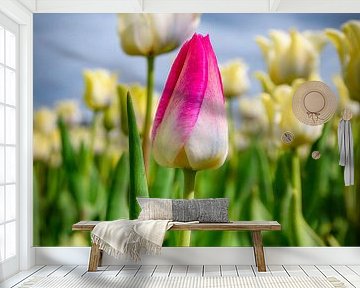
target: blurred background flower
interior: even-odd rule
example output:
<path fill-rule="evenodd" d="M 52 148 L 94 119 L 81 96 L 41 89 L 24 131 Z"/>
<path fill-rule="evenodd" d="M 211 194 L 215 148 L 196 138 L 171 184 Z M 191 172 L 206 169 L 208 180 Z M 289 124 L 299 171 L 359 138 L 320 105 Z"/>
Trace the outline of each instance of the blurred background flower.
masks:
<path fill-rule="evenodd" d="M 269 120 L 267 116 L 263 101 L 262 101 L 261 97 L 256 96 L 252 97 L 241 98 L 239 101 L 239 112 L 241 116 L 241 130 L 247 134 L 255 136 L 259 136 L 259 135 L 263 136 L 268 132 L 269 126 Z"/>
<path fill-rule="evenodd" d="M 118 19 L 119 23 L 118 28 L 122 48 L 127 54 L 132 55 L 153 56 L 169 52 L 180 46 L 183 42 L 193 34 L 200 22 L 200 14 L 158 14 L 130 13 L 128 14 L 119 14 Z"/>
<path fill-rule="evenodd" d="M 64 122 L 71 126 L 72 125 L 78 124 L 81 120 L 81 112 L 79 106 L 77 102 L 73 100 L 62 100 L 64 101 L 57 102 L 55 109 L 56 113 L 57 113 L 57 117 L 61 118 L 65 121 Z"/>
<path fill-rule="evenodd" d="M 342 31 L 332 29 L 327 29 L 326 34 L 334 45 L 336 47 L 342 67 L 342 71 L 345 83 L 348 88 L 350 93 L 350 97 L 355 100 L 360 101 L 360 55 L 359 51 L 360 43 L 360 21 L 356 20 L 347 22 L 341 27 Z"/>
<path fill-rule="evenodd" d="M 240 59 L 235 59 L 230 62 L 223 64 L 220 69 L 221 73 L 224 90 L 225 97 L 230 99 L 237 96 L 240 96 L 247 92 L 249 87 L 248 68 L 246 64 Z"/>
<path fill-rule="evenodd" d="M 258 36 L 256 41 L 261 49 L 267 66 L 269 75 L 274 84 L 287 84 L 291 85 L 294 80 L 301 78 L 308 80 L 317 78 L 319 62 L 319 55 L 323 47 L 326 42 L 326 38 L 322 32 L 317 33 L 313 32 L 305 32 L 301 33 L 294 29 L 289 32 L 274 30 L 269 33 L 269 38 Z"/>
<path fill-rule="evenodd" d="M 96 70 L 86 70 L 83 72 L 85 85 L 84 100 L 88 107 L 94 111 L 102 110 L 110 106 L 116 94 L 117 76 L 114 74 L 102 69 Z"/>
<path fill-rule="evenodd" d="M 45 135 L 49 135 L 56 127 L 57 116 L 56 115 L 53 111 L 48 108 L 41 108 L 35 112 L 34 115 L 34 130 L 39 132 Z"/>
<path fill-rule="evenodd" d="M 353 116 L 356 117 L 360 116 L 360 102 L 351 99 L 350 96 L 349 90 L 345 83 L 343 79 L 340 75 L 336 75 L 333 77 L 333 81 L 336 87 L 339 96 L 339 100 L 338 111 L 340 115 L 342 113 L 344 109 L 346 109 L 350 110 Z"/>
<path fill-rule="evenodd" d="M 34 146 L 33 155 L 34 160 L 39 160 L 48 163 L 52 166 L 54 165 L 58 165 L 61 163 L 60 154 L 61 145 L 60 140 L 60 135 L 58 130 L 53 130 L 50 134 L 46 135 L 38 131 L 34 131 L 33 140 L 33 148 Z"/>

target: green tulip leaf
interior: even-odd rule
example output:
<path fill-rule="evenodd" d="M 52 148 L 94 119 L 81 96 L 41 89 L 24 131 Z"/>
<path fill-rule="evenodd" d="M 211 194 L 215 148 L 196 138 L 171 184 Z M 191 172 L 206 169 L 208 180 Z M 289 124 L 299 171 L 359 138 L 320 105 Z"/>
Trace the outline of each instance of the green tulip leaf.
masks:
<path fill-rule="evenodd" d="M 143 155 L 139 133 L 138 132 L 136 120 L 130 93 L 128 91 L 127 98 L 127 114 L 128 118 L 129 140 L 129 149 L 130 171 L 130 180 L 129 203 L 129 215 L 130 219 L 137 219 L 140 211 L 139 205 L 137 204 L 136 197 L 149 197 L 148 188 Z"/>

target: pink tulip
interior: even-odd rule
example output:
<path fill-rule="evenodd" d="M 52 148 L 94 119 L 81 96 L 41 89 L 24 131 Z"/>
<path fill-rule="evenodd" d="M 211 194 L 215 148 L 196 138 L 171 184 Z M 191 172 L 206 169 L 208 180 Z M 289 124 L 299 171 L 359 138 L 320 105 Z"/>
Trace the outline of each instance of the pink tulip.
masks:
<path fill-rule="evenodd" d="M 152 143 L 155 160 L 161 165 L 169 167 L 174 167 L 198 170 L 220 167 L 225 161 L 228 150 L 228 129 L 226 117 L 225 102 L 221 78 L 216 57 L 210 42 L 209 36 L 194 34 L 191 40 L 184 43 L 171 68 L 155 117 L 152 133 Z"/>

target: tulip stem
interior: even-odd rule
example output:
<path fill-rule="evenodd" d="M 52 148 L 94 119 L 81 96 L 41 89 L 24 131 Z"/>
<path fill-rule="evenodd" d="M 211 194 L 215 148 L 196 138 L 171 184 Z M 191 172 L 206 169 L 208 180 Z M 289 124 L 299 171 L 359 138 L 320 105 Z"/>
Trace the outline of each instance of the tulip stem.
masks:
<path fill-rule="evenodd" d="M 95 143 L 97 135 L 96 136 L 97 130 L 97 126 L 96 128 L 97 122 L 97 120 L 99 116 L 99 112 L 94 110 L 93 117 L 91 124 L 91 133 L 90 138 L 91 136 L 90 143 L 90 149 L 92 157 L 94 156 L 95 148 Z"/>
<path fill-rule="evenodd" d="M 197 171 L 189 169 L 183 169 L 184 177 L 184 187 L 183 198 L 186 199 L 192 199 L 194 198 L 195 188 L 195 180 Z"/>
<path fill-rule="evenodd" d="M 184 177 L 184 185 L 183 198 L 186 199 L 193 199 L 195 194 L 195 185 L 196 173 L 198 172 L 190 169 L 183 169 Z M 187 247 L 189 247 L 191 242 L 191 231 L 181 231 L 180 238 L 180 246 Z"/>
<path fill-rule="evenodd" d="M 231 155 L 230 160 L 230 164 L 233 169 L 231 170 L 234 170 L 237 164 L 237 152 L 235 138 L 235 127 L 233 109 L 232 105 L 233 101 L 229 100 L 228 99 L 227 106 L 227 113 L 228 119 L 229 137 L 230 151 Z"/>
<path fill-rule="evenodd" d="M 148 56 L 147 59 L 147 93 L 146 112 L 144 125 L 143 130 L 143 141 L 142 145 L 144 160 L 146 174 L 148 175 L 149 173 L 150 147 L 150 129 L 152 118 L 151 120 L 152 112 L 152 108 L 154 84 L 154 63 L 155 57 L 153 56 Z"/>
<path fill-rule="evenodd" d="M 294 203 L 294 212 L 297 216 L 302 214 L 302 197 L 301 176 L 301 171 L 299 155 L 297 150 L 294 150 L 292 154 L 291 163 L 292 167 L 292 180 L 291 178 L 292 184 L 292 188 Z"/>

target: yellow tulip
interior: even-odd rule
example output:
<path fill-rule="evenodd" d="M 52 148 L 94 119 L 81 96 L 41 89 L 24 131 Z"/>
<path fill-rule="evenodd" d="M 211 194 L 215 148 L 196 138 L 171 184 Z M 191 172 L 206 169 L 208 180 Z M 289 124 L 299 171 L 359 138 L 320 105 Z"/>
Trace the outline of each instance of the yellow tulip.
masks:
<path fill-rule="evenodd" d="M 45 135 L 49 135 L 52 131 L 56 129 L 56 123 L 57 119 L 56 115 L 53 111 L 49 109 L 44 107 L 45 108 L 41 108 L 34 113 L 34 131 L 40 132 L 41 133 Z"/>
<path fill-rule="evenodd" d="M 45 134 L 37 130 L 34 131 L 33 136 L 33 156 L 34 160 L 38 160 L 46 162 L 52 166 L 58 166 L 61 162 L 61 158 L 60 154 L 61 148 L 61 144 L 60 133 L 58 129 L 53 129 L 49 134 Z"/>
<path fill-rule="evenodd" d="M 292 99 L 297 85 L 292 86 L 286 85 L 281 85 L 276 87 L 271 94 L 264 93 L 262 97 L 265 108 L 271 124 L 271 129 L 270 129 L 275 141 L 279 144 L 281 143 L 281 135 L 285 132 L 290 132 L 294 134 L 294 139 L 290 144 L 286 144 L 287 147 L 297 147 L 306 144 L 310 144 L 317 140 L 322 134 L 323 125 L 313 126 L 305 125 L 296 118 L 292 111 Z"/>
<path fill-rule="evenodd" d="M 268 68 L 268 73 L 272 81 L 276 84 L 290 84 L 296 79 L 301 78 L 308 80 L 316 74 L 318 70 L 319 55 L 325 43 L 325 36 L 321 33 L 315 33 L 305 32 L 301 33 L 295 30 L 291 30 L 289 33 L 277 30 L 270 32 L 270 39 L 260 36 L 255 39 L 261 49 Z"/>
<path fill-rule="evenodd" d="M 229 99 L 234 97 L 243 95 L 247 91 L 249 87 L 248 68 L 246 64 L 240 59 L 236 59 L 221 66 L 220 69 L 224 91 L 225 97 Z"/>
<path fill-rule="evenodd" d="M 360 101 L 360 51 L 359 53 L 360 45 L 360 21 L 353 20 L 346 23 L 342 26 L 342 32 L 334 29 L 327 29 L 326 34 L 334 45 L 337 50 L 340 60 L 342 67 L 342 72 L 345 83 L 349 90 L 350 96 L 353 100 Z"/>
<path fill-rule="evenodd" d="M 194 33 L 200 21 L 200 14 L 161 14 L 127 13 L 125 14 L 119 14 L 119 27 L 118 29 L 122 47 L 125 53 L 132 55 L 153 56 L 169 52 L 177 48 L 188 38 Z"/>
<path fill-rule="evenodd" d="M 59 118 L 61 118 L 65 123 L 69 125 L 73 125 L 79 123 L 81 119 L 81 113 L 77 102 L 73 100 L 64 100 L 57 103 L 55 109 Z"/>
<path fill-rule="evenodd" d="M 116 95 L 117 75 L 113 74 L 108 71 L 99 69 L 100 70 L 85 70 L 83 74 L 84 76 L 85 86 L 84 99 L 87 106 L 91 109 L 95 111 L 102 110 L 110 106 L 113 100 Z"/>
<path fill-rule="evenodd" d="M 141 133 L 143 125 L 144 125 L 146 110 L 146 88 L 136 83 L 135 84 L 125 85 L 118 85 L 118 93 L 120 98 L 121 116 L 121 126 L 122 132 L 126 135 L 128 134 L 127 115 L 127 104 L 126 99 L 127 91 L 129 91 L 132 97 L 131 97 L 134 104 L 134 110 L 136 118 L 138 129 Z M 155 107 L 157 103 L 153 103 L 153 109 Z"/>
<path fill-rule="evenodd" d="M 339 107 L 338 111 L 341 113 L 344 109 L 348 109 L 352 114 L 354 116 L 359 116 L 360 114 L 360 102 L 355 101 L 350 98 L 350 95 L 348 87 L 346 86 L 342 77 L 338 75 L 334 77 L 333 76 L 333 81 L 337 89 L 339 96 L 339 103 L 338 107 Z"/>
<path fill-rule="evenodd" d="M 33 156 L 34 160 L 37 160 L 48 161 L 51 151 L 50 139 L 44 134 L 40 132 L 35 130 L 33 134 Z"/>

